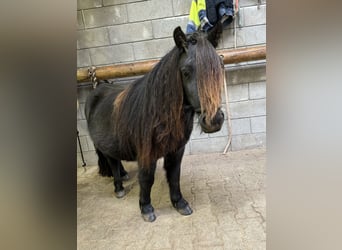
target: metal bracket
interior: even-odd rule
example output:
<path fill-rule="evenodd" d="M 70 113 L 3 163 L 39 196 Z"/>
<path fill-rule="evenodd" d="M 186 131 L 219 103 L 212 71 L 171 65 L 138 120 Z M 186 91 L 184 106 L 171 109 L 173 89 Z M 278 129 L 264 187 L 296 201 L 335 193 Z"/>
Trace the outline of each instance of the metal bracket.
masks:
<path fill-rule="evenodd" d="M 96 67 L 94 66 L 90 67 L 88 69 L 88 76 L 93 84 L 93 88 L 95 89 L 96 88 L 98 83 L 96 75 Z"/>

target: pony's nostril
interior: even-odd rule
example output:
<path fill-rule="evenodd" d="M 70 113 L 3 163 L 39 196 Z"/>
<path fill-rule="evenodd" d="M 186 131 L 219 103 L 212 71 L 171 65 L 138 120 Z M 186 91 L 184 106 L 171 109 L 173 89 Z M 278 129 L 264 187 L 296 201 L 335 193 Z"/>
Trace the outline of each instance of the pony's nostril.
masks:
<path fill-rule="evenodd" d="M 206 116 L 204 114 L 202 117 L 202 122 L 205 122 L 206 118 Z"/>
<path fill-rule="evenodd" d="M 220 109 L 219 112 L 219 116 L 222 118 L 220 119 L 224 119 L 224 114 Z"/>
<path fill-rule="evenodd" d="M 216 120 L 218 119 L 221 120 L 219 119 L 224 119 L 224 114 L 220 108 L 215 115 L 214 119 Z"/>

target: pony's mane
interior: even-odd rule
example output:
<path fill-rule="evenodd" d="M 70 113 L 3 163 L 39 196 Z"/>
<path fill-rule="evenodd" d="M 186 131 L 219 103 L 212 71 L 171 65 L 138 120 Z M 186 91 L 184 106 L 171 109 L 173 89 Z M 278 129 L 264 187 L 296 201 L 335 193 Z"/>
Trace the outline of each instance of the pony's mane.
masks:
<path fill-rule="evenodd" d="M 133 145 L 135 141 L 138 160 L 144 167 L 148 167 L 152 160 L 159 158 L 167 151 L 176 151 L 179 141 L 184 139 L 184 126 L 182 105 L 183 103 L 183 90 L 180 72 L 179 73 L 178 64 L 181 52 L 176 46 L 171 51 L 164 56 L 155 66 L 152 70 L 143 77 L 135 82 L 117 97 L 114 103 L 114 118 L 117 122 L 114 128 L 116 133 L 119 134 L 119 143 L 126 145 Z"/>

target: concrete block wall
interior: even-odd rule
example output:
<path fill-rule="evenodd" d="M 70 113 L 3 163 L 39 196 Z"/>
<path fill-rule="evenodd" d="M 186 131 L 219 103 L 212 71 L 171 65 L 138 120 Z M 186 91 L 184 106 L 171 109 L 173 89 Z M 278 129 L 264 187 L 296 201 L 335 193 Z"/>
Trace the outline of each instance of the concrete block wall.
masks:
<path fill-rule="evenodd" d="M 78 59 L 77 64 L 78 67 L 87 67 L 93 65 L 107 65 L 115 63 L 121 63 L 160 58 L 173 47 L 172 33 L 175 27 L 180 26 L 185 30 L 188 19 L 188 14 L 191 2 L 190 0 L 78 0 L 77 20 L 78 24 L 77 55 Z M 240 22 L 241 26 L 236 29 L 236 47 L 242 47 L 266 43 L 266 2 L 262 0 L 262 4 L 258 7 L 258 0 L 240 0 Z M 218 49 L 231 48 L 235 47 L 234 22 L 224 30 L 223 37 L 219 45 Z"/>
<path fill-rule="evenodd" d="M 185 32 L 191 0 L 78 0 L 77 17 L 78 24 L 77 37 L 77 68 L 125 63 L 154 59 L 158 59 L 165 55 L 174 45 L 172 34 L 175 27 L 180 26 Z M 226 72 L 229 95 L 229 103 L 232 119 L 232 150 L 237 150 L 265 145 L 266 141 L 266 72 L 264 60 L 259 62 L 243 63 L 227 66 Z M 236 36 L 234 36 L 234 22 L 224 30 L 222 38 L 218 46 L 218 50 L 237 47 L 245 47 L 266 44 L 266 1 L 262 0 L 260 7 L 257 0 L 240 0 L 240 20 L 236 24 Z M 209 134 L 200 133 L 197 123 L 186 149 L 186 154 L 193 154 L 215 152 L 222 152 L 227 142 L 228 131 L 226 121 L 219 133 Z M 77 114 L 77 123 L 83 152 L 88 164 L 96 164 L 96 155 L 90 138 L 88 134 L 84 113 L 84 105 L 85 99 L 92 87 L 82 86 L 78 88 L 78 100 L 80 104 Z M 81 164 L 79 146 L 78 148 L 78 164 Z M 225 102 L 223 106 L 225 111 Z"/>

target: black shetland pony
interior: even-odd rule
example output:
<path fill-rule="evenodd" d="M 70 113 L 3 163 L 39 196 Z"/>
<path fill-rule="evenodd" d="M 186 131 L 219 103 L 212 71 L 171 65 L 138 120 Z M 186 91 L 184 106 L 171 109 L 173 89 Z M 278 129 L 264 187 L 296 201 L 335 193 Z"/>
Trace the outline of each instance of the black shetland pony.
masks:
<path fill-rule="evenodd" d="M 220 108 L 221 98 L 221 92 L 223 85 L 223 69 L 221 60 L 215 49 L 222 31 L 222 27 L 220 23 L 209 33 L 196 32 L 190 35 L 185 35 L 179 26 L 175 29 L 173 35 L 176 46 L 160 60 L 153 70 L 127 87 L 102 83 L 87 98 L 85 110 L 89 131 L 99 158 L 99 173 L 104 176 L 114 176 L 114 192 L 119 199 L 126 194 L 121 181 L 129 177 L 119 160 L 138 161 L 139 173 L 140 194 L 139 203 L 143 219 L 150 222 L 156 219 L 151 202 L 150 194 L 154 179 L 156 163 L 159 158 L 164 157 L 164 166 L 170 191 L 170 198 L 173 205 L 180 214 L 189 215 L 193 212 L 188 203 L 183 197 L 180 190 L 180 167 L 185 147 L 193 128 L 193 121 L 195 113 L 199 114 L 199 124 L 204 132 L 211 133 L 220 130 L 224 120 L 224 115 Z"/>

